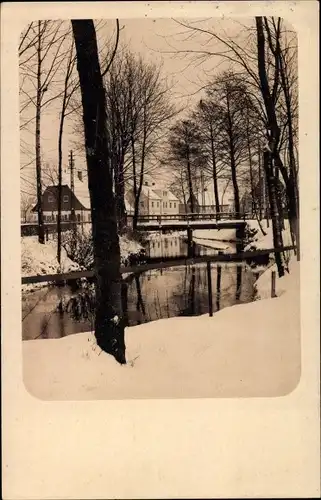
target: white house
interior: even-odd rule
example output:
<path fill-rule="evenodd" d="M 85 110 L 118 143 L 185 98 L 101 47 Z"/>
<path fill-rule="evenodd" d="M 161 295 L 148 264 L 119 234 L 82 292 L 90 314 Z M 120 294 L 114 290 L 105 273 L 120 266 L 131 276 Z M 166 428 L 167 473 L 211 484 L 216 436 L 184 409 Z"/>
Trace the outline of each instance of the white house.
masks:
<path fill-rule="evenodd" d="M 179 199 L 168 189 L 161 186 L 150 178 L 144 181 L 140 197 L 139 215 L 156 215 L 179 214 Z M 133 189 L 130 187 L 127 192 L 127 199 L 130 204 L 134 206 L 134 196 Z"/>

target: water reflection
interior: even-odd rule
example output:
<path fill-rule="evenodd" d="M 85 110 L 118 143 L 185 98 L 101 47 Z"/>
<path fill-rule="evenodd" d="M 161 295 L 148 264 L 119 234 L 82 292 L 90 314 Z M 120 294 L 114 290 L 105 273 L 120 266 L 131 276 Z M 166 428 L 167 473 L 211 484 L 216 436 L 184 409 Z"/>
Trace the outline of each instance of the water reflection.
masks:
<path fill-rule="evenodd" d="M 126 282 L 122 283 L 121 295 L 126 325 L 135 325 L 154 320 L 179 316 L 190 316 L 208 313 L 208 300 L 207 273 L 205 263 L 191 266 L 183 266 L 149 271 L 139 274 L 129 276 Z M 24 318 L 22 328 L 23 339 L 48 338 L 57 338 L 76 333 L 93 330 L 94 324 L 95 295 L 94 286 L 88 284 L 80 290 L 74 292 L 70 287 L 42 289 L 28 295 L 23 302 Z M 253 301 L 253 286 L 255 279 L 254 274 L 246 265 L 234 264 L 212 264 L 211 270 L 213 297 L 213 312 L 238 303 L 243 303 Z M 187 245 L 181 238 L 165 235 L 158 240 L 151 240 L 148 245 L 147 254 L 161 256 L 162 252 L 164 256 L 180 255 L 186 251 Z M 198 246 L 199 255 L 215 252 L 215 250 Z"/>

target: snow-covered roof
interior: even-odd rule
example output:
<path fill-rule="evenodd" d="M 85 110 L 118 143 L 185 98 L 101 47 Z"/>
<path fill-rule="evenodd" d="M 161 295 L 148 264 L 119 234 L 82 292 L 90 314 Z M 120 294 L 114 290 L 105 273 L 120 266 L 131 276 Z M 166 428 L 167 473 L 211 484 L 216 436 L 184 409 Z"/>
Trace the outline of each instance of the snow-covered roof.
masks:
<path fill-rule="evenodd" d="M 161 200 L 162 198 L 156 193 L 152 187 L 144 185 L 142 187 L 142 193 L 147 197 L 151 199 L 157 200 Z"/>

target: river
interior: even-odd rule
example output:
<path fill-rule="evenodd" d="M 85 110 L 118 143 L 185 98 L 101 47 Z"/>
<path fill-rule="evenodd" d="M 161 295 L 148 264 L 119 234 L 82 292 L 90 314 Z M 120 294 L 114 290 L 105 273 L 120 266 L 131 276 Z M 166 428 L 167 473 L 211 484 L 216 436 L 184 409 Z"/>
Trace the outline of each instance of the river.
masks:
<path fill-rule="evenodd" d="M 208 310 L 207 275 L 205 263 L 191 266 L 184 266 L 148 271 L 127 277 L 126 284 L 123 288 L 123 306 L 128 325 L 131 326 L 163 318 L 207 314 Z M 69 286 L 58 287 L 52 286 L 42 288 L 32 292 L 24 293 L 22 303 L 22 340 L 53 338 L 59 338 L 72 334 L 93 330 L 94 291 L 92 285 L 87 285 L 85 288 L 74 290 Z M 241 303 L 251 302 L 254 297 L 254 283 L 258 276 L 248 265 L 239 263 L 213 264 L 211 269 L 214 313 L 226 307 Z M 182 236 L 165 235 L 156 235 L 146 243 L 145 249 L 149 258 L 187 257 L 187 245 Z M 197 244 L 195 248 L 195 255 L 212 255 L 222 251 L 222 243 L 218 243 L 216 249 Z M 236 252 L 236 246 L 230 243 L 227 252 Z"/>

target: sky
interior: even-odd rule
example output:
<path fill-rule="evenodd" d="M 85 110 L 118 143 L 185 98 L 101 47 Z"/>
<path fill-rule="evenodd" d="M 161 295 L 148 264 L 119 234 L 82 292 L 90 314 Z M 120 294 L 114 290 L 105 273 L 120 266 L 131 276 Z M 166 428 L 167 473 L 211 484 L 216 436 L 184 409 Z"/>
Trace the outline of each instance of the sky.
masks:
<path fill-rule="evenodd" d="M 223 69 L 227 67 L 226 61 L 220 55 L 195 61 L 189 56 L 180 54 L 179 50 L 219 50 L 219 46 L 206 36 L 191 38 L 184 28 L 172 19 L 159 19 L 128 19 L 120 20 L 120 45 L 127 45 L 132 51 L 142 54 L 146 61 L 159 62 L 162 66 L 162 75 L 166 77 L 171 88 L 171 99 L 176 106 L 188 110 L 199 101 L 202 95 L 202 88 L 208 79 Z M 57 164 L 57 149 L 59 118 L 59 101 L 50 106 L 42 115 L 42 129 L 41 138 L 43 162 L 53 165 Z M 208 20 L 189 20 L 189 24 L 195 22 L 200 26 L 214 28 L 217 33 L 231 36 L 244 38 L 244 28 L 238 20 L 213 18 Z M 113 46 L 115 30 L 115 20 L 106 20 L 98 32 L 98 42 L 101 49 L 107 44 Z M 68 154 L 73 145 L 75 134 L 72 128 L 72 118 L 66 122 L 64 137 L 63 153 L 64 165 L 68 164 Z M 33 191 L 32 187 L 35 177 L 35 167 L 33 163 L 22 170 L 21 179 L 21 188 L 24 193 L 29 193 Z M 34 130 L 32 125 L 29 132 L 22 131 L 21 137 L 34 151 Z M 85 160 L 75 155 L 75 167 L 85 169 Z M 21 158 L 21 164 L 24 165 L 31 160 L 22 153 Z M 242 20 L 242 23 L 247 24 L 253 20 Z"/>

